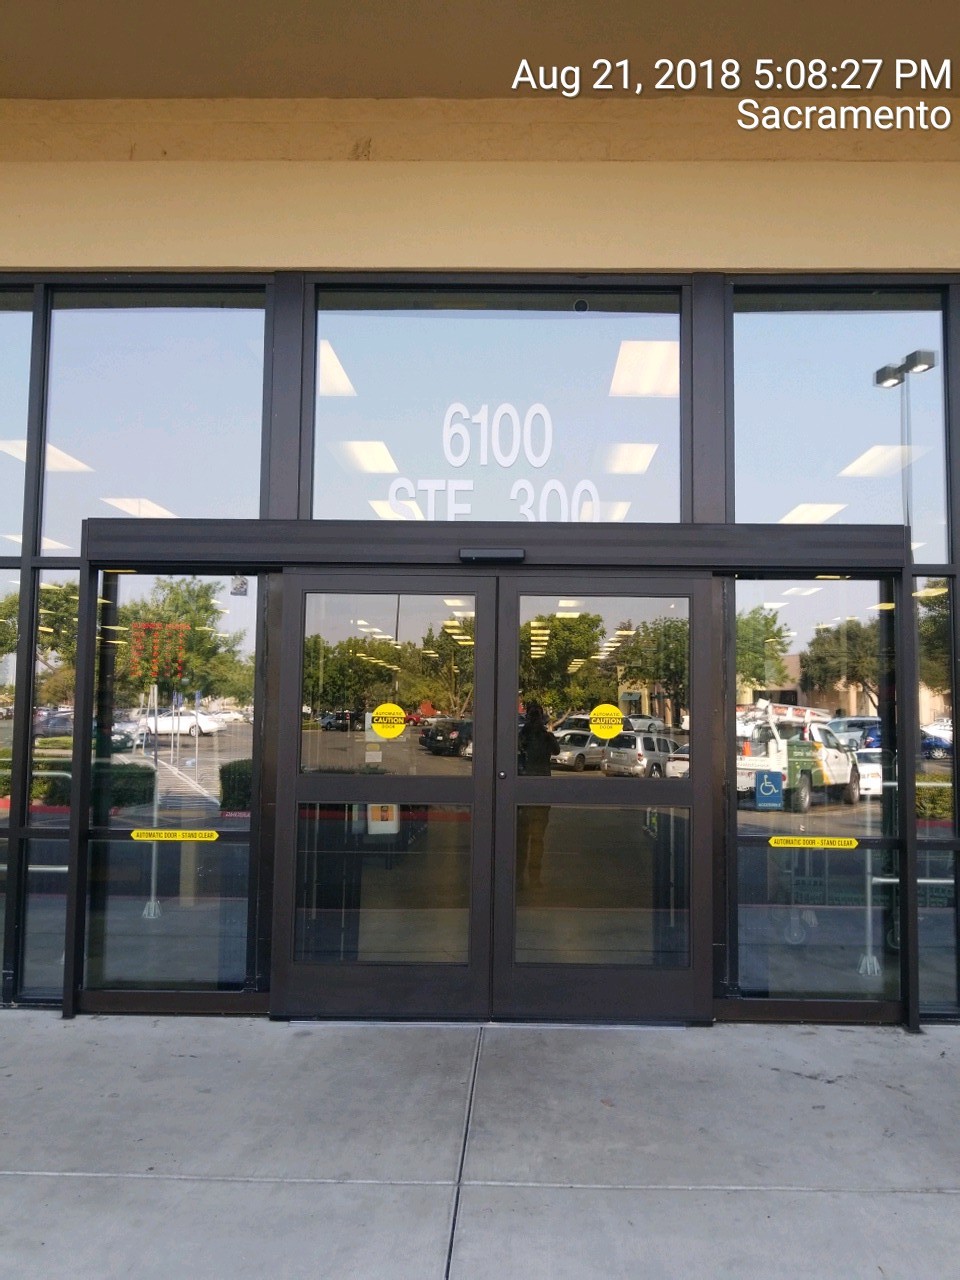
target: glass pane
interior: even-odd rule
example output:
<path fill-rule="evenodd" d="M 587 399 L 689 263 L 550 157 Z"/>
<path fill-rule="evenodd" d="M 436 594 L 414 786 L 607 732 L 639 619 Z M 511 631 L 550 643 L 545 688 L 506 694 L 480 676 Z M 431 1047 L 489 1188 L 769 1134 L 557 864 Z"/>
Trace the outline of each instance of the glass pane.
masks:
<path fill-rule="evenodd" d="M 221 841 L 135 841 L 118 839 L 91 843 L 85 985 L 89 988 L 140 988 L 213 989 L 242 986 L 245 979 L 249 872 L 249 846 Z"/>
<path fill-rule="evenodd" d="M 675 521 L 679 519 L 679 311 L 677 294 L 620 296 L 438 293 L 400 303 L 385 295 L 351 298 L 330 292 L 321 297 L 317 325 L 316 455 L 314 509 L 315 518 L 516 521 Z"/>
<path fill-rule="evenodd" d="M 911 525 L 920 559 L 932 563 L 946 559 L 946 527 L 942 321 L 939 294 L 742 293 L 735 295 L 736 508 L 738 521 Z"/>
<path fill-rule="evenodd" d="M 890 592 L 883 582 L 822 579 L 736 582 L 736 746 L 738 826 L 743 835 L 814 834 L 825 837 L 858 838 L 896 833 L 896 793 L 893 606 Z"/>
<path fill-rule="evenodd" d="M 8 827 L 10 820 L 10 801 L 12 777 L 12 745 L 13 741 L 16 667 L 16 654 L 18 639 L 19 579 L 15 570 L 0 570 L 0 688 L 0 828 Z"/>
<path fill-rule="evenodd" d="M 86 517 L 257 517 L 259 509 L 264 324 L 261 294 L 91 294 L 58 292 L 51 321 L 43 541 L 45 552 L 78 554 L 81 520 Z"/>
<path fill-rule="evenodd" d="M 957 923 L 956 906 L 957 864 L 955 851 L 935 850 L 921 846 L 918 852 L 919 882 L 918 886 L 920 963 L 919 978 L 921 1007 L 956 1012 L 960 1003 L 960 975 L 958 967 Z"/>
<path fill-rule="evenodd" d="M 593 771 L 594 776 L 622 774 L 645 777 L 688 776 L 689 601 L 682 597 L 559 597 L 522 596 L 521 600 L 518 665 L 520 690 L 518 767 L 521 773 L 562 776 Z M 531 733 L 530 708 L 538 719 L 540 714 L 554 737 Z"/>
<path fill-rule="evenodd" d="M 915 579 L 914 598 L 916 603 L 919 671 L 920 757 L 916 764 L 916 803 L 918 834 L 925 838 L 948 839 L 954 835 L 953 685 L 951 653 L 951 591 L 946 578 Z"/>
<path fill-rule="evenodd" d="M 2 516 L 0 554 L 15 554 L 22 542 L 22 519 L 24 486 L 32 320 L 30 296 L 19 293 L 0 293 L 0 509 Z"/>
<path fill-rule="evenodd" d="M 515 959 L 517 963 L 624 965 L 681 968 L 690 964 L 689 919 L 690 814 L 687 809 L 553 805 L 520 805 L 517 810 L 515 926 Z"/>
<path fill-rule="evenodd" d="M 6 896 L 8 872 L 9 845 L 5 835 L 0 835 L 0 947 L 4 946 L 5 920 Z"/>
<path fill-rule="evenodd" d="M 422 595 L 313 593 L 306 595 L 302 679 L 301 768 L 303 772 L 467 776 L 472 772 L 473 741 L 475 600 L 472 595 L 441 597 Z"/>
<path fill-rule="evenodd" d="M 62 997 L 68 866 L 68 844 L 64 839 L 35 839 L 27 842 L 28 860 L 24 930 L 24 945 L 21 993 L 26 996 Z"/>
<path fill-rule="evenodd" d="M 77 574 L 59 571 L 39 574 L 38 609 L 34 666 L 34 696 L 30 780 L 30 822 L 35 825 L 68 827 L 72 791 L 72 760 L 79 595 Z"/>
<path fill-rule="evenodd" d="M 465 805 L 304 804 L 299 807 L 294 958 L 299 961 L 408 963 L 467 963 L 469 946 L 470 832 L 471 809 Z"/>
<path fill-rule="evenodd" d="M 254 781 L 252 768 L 257 600 L 257 578 L 167 577 L 111 572 L 100 575 L 92 815 L 95 827 L 156 827 L 248 830 Z"/>
<path fill-rule="evenodd" d="M 894 851 L 781 848 L 741 845 L 739 854 L 739 978 L 742 994 L 755 996 L 864 999 L 899 999 L 899 922 L 898 859 Z"/>

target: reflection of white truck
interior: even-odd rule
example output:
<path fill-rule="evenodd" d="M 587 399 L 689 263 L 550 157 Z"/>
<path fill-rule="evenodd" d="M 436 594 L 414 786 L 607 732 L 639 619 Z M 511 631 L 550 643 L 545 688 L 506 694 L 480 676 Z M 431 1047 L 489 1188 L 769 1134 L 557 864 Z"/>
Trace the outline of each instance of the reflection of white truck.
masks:
<path fill-rule="evenodd" d="M 830 716 L 817 709 L 761 702 L 743 718 L 743 736 L 738 731 L 737 782 L 738 800 L 755 795 L 757 771 L 775 771 L 781 774 L 785 806 L 799 812 L 807 812 L 814 791 L 832 793 L 848 804 L 857 804 L 860 798 L 859 775 L 855 752 L 844 747 L 826 723 Z"/>

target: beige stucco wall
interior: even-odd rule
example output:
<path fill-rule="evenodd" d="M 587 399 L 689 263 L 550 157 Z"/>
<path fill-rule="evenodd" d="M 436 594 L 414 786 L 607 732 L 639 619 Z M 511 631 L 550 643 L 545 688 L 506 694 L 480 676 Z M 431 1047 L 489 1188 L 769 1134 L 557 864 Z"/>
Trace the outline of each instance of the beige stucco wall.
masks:
<path fill-rule="evenodd" d="M 516 110 L 517 104 L 244 102 L 0 103 L 0 269 L 224 268 L 668 270 L 935 270 L 960 268 L 960 123 L 937 135 L 745 135 L 732 123 L 729 104 L 687 102 L 671 113 L 553 104 Z"/>

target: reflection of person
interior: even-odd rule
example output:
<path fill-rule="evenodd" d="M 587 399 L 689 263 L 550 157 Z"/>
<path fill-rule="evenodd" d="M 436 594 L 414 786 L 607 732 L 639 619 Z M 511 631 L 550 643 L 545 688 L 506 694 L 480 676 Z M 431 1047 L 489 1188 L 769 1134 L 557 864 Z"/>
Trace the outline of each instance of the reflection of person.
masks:
<path fill-rule="evenodd" d="M 550 811 L 547 805 L 522 805 L 518 808 L 517 831 L 517 885 L 528 884 L 540 886 L 546 832 Z M 520 730 L 518 744 L 518 765 L 525 776 L 550 776 L 551 756 L 559 752 L 559 744 L 546 723 L 542 706 L 534 700 L 526 704 L 525 722 Z"/>

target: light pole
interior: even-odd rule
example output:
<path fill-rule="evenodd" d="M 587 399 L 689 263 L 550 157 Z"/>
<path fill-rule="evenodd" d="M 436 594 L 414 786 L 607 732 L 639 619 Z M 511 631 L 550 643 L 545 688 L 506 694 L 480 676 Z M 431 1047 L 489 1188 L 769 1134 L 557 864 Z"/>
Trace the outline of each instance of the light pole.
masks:
<path fill-rule="evenodd" d="M 912 526 L 911 497 L 911 484 L 908 469 L 911 463 L 912 445 L 912 433 L 909 392 L 909 374 L 926 372 L 935 367 L 937 354 L 929 350 L 917 350 L 908 355 L 901 363 L 883 366 L 874 373 L 874 382 L 876 386 L 889 389 L 897 386 L 901 387 L 900 408 L 900 437 L 903 454 L 901 474 L 902 488 L 903 520 L 907 526 Z"/>

